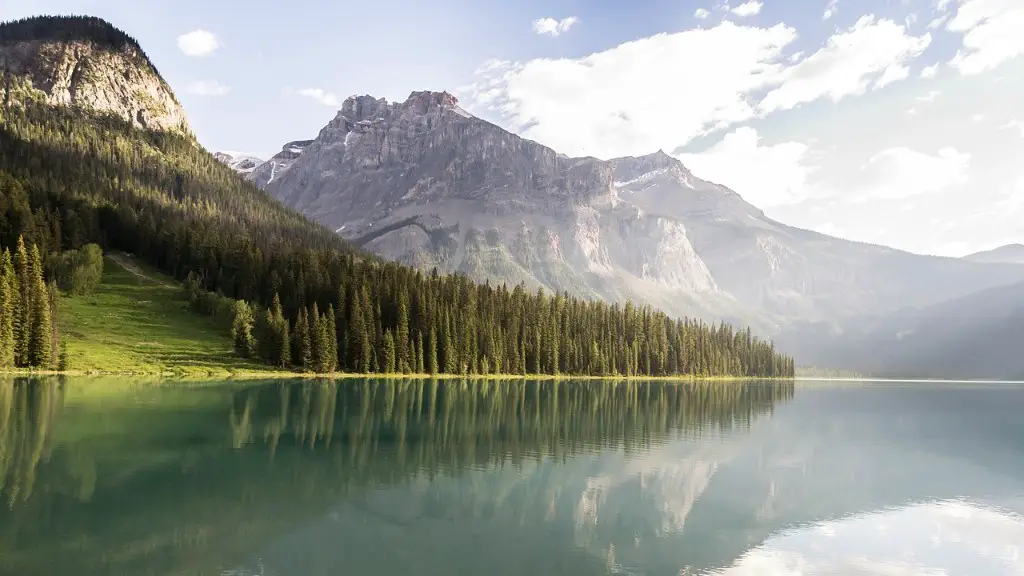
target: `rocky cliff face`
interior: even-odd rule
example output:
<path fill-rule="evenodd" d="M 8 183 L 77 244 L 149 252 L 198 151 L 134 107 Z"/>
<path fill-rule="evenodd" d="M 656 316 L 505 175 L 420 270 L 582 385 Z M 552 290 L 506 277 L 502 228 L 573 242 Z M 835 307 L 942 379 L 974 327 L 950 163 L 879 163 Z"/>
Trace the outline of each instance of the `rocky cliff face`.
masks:
<path fill-rule="evenodd" d="M 0 73 L 4 77 L 0 89 L 5 103 L 36 99 L 54 105 L 83 108 L 115 115 L 141 128 L 191 134 L 184 111 L 169 87 L 158 74 L 136 43 L 102 20 L 91 18 L 35 18 L 0 25 Z"/>
<path fill-rule="evenodd" d="M 593 158 L 570 158 L 468 114 L 449 93 L 417 92 L 400 104 L 365 96 L 346 99 L 340 112 L 288 168 L 277 170 L 265 188 L 288 206 L 298 209 L 360 245 L 383 256 L 427 269 L 465 273 L 478 280 L 501 281 L 613 300 L 634 299 L 677 313 L 752 322 L 767 333 L 793 320 L 827 320 L 944 299 L 1024 277 L 1021 269 L 912 255 L 885 248 L 844 241 L 777 223 L 727 188 L 697 178 L 676 159 L 662 153 L 604 161 Z"/>
<path fill-rule="evenodd" d="M 462 272 L 478 280 L 496 280 L 614 300 L 632 299 L 691 314 L 714 315 L 736 305 L 719 289 L 679 221 L 641 210 L 620 198 L 613 165 L 591 158 L 570 158 L 469 115 L 449 93 L 417 92 L 400 104 L 365 96 L 348 98 L 339 113 L 288 169 L 280 170 L 265 188 L 287 205 L 299 209 L 371 251 L 404 263 L 449 272 Z"/>
<path fill-rule="evenodd" d="M 265 188 L 268 184 L 274 180 L 277 174 L 287 170 L 291 165 L 303 152 L 312 142 L 312 140 L 304 140 L 290 142 L 284 145 L 281 151 L 276 154 L 267 161 L 260 164 L 248 173 L 247 178 L 261 188 Z"/>

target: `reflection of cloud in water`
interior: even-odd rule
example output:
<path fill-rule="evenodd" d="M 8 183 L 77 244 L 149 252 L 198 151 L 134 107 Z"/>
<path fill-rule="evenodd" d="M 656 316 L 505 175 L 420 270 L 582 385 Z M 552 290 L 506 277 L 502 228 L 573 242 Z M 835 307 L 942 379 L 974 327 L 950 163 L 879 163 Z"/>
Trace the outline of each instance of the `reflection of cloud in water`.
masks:
<path fill-rule="evenodd" d="M 761 546 L 746 553 L 729 568 L 712 573 L 721 576 L 800 576 L 812 574 L 906 576 L 1024 576 L 1024 518 L 1016 514 L 955 500 L 948 500 L 907 506 L 799 528 L 771 537 Z"/>

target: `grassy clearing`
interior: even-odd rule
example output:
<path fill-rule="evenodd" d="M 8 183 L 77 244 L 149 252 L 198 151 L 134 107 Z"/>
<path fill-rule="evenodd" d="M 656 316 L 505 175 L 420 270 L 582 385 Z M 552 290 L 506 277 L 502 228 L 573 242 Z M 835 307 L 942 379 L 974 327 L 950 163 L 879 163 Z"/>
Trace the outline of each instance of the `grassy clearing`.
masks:
<path fill-rule="evenodd" d="M 215 320 L 190 310 L 182 292 L 174 280 L 134 263 L 127 269 L 118 263 L 128 257 L 120 256 L 116 259 L 106 258 L 102 282 L 94 293 L 86 296 L 62 297 L 60 322 L 62 333 L 67 342 L 70 368 L 75 372 L 93 372 L 221 377 L 249 373 L 271 373 L 264 367 L 233 354 L 230 336 Z"/>

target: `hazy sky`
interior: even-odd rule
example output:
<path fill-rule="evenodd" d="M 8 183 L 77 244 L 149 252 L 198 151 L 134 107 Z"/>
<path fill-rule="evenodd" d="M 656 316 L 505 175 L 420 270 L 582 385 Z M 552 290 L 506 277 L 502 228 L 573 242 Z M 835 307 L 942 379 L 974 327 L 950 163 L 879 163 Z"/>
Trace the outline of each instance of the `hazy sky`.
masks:
<path fill-rule="evenodd" d="M 515 3 L 475 0 L 392 0 L 384 4 L 320 0 L 293 1 L 21 0 L 0 3 L 0 20 L 47 12 L 100 15 L 136 37 L 178 94 L 202 143 L 212 150 L 236 150 L 268 157 L 289 140 L 311 138 L 333 117 L 345 97 L 358 93 L 402 100 L 413 90 L 450 90 L 469 111 L 565 153 L 606 158 L 664 150 L 680 157 L 698 176 L 727 185 L 780 221 L 838 236 L 925 253 L 957 255 L 1024 240 L 1024 0 L 770 0 L 726 3 L 713 0 L 523 0 Z"/>

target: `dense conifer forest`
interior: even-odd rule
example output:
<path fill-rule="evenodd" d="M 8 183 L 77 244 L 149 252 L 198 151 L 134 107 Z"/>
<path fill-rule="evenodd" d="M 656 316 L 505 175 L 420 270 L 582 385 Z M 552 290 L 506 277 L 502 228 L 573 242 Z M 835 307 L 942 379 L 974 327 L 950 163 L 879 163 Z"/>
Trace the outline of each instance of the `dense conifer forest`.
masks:
<path fill-rule="evenodd" d="M 0 246 L 15 246 L 20 238 L 49 255 L 95 243 L 106 249 L 131 253 L 182 281 L 196 305 L 209 313 L 229 307 L 230 327 L 239 354 L 258 356 L 273 365 L 325 372 L 494 373 L 655 376 L 686 375 L 793 376 L 793 361 L 746 330 L 671 318 L 646 306 L 583 301 L 564 294 L 533 293 L 524 287 L 478 285 L 463 276 L 427 273 L 377 259 L 355 249 L 330 231 L 289 210 L 220 163 L 187 135 L 141 131 L 117 118 L 17 99 L 19 80 L 5 71 L 0 127 Z M 0 44 L 33 36 L 64 38 L 73 33 L 48 30 L 46 26 L 94 29 L 74 19 L 49 19 L 41 22 L 0 25 Z M 135 41 L 111 31 L 110 50 Z M 104 34 L 89 32 L 93 42 L 103 42 Z"/>
<path fill-rule="evenodd" d="M 57 321 L 57 286 L 52 282 L 48 285 L 44 280 L 44 265 L 38 249 L 34 243 L 29 249 L 20 238 L 14 251 L 4 248 L 0 251 L 0 369 L 19 368 L 49 369 L 62 367 L 63 363 Z"/>

